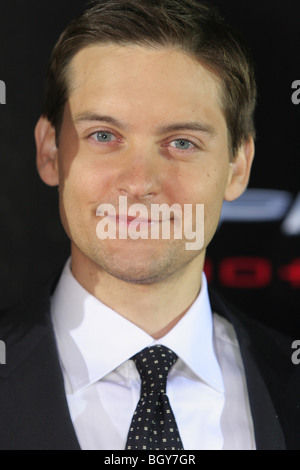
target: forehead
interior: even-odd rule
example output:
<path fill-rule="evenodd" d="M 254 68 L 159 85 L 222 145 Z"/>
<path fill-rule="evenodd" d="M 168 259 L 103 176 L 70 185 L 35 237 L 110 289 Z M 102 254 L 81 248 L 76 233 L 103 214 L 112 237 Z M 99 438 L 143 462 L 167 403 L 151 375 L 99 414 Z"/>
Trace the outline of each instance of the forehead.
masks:
<path fill-rule="evenodd" d="M 165 120 L 198 117 L 220 121 L 219 125 L 226 126 L 221 104 L 221 84 L 217 76 L 189 55 L 175 48 L 153 48 L 134 45 L 130 46 L 104 45 L 93 45 L 80 50 L 72 60 L 67 73 L 67 79 L 69 90 L 69 101 L 71 112 L 80 113 L 87 109 L 98 111 L 100 106 L 105 112 L 117 108 L 119 113 L 130 113 L 132 117 L 135 110 L 139 116 L 139 120 L 141 124 L 141 111 L 145 121 L 161 119 Z"/>

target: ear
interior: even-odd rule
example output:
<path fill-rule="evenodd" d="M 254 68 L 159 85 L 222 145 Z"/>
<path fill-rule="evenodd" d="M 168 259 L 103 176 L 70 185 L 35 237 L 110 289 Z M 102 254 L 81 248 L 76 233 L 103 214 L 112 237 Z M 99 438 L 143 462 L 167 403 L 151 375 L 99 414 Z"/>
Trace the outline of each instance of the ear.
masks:
<path fill-rule="evenodd" d="M 41 116 L 36 125 L 34 133 L 37 151 L 37 169 L 42 180 L 47 184 L 51 186 L 56 186 L 59 184 L 58 163 L 58 151 L 56 145 L 55 130 L 47 118 Z"/>
<path fill-rule="evenodd" d="M 255 147 L 253 138 L 249 135 L 247 139 L 240 147 L 236 155 L 233 160 L 230 164 L 231 168 L 224 196 L 224 200 L 228 201 L 232 201 L 236 199 L 243 193 L 246 188 L 248 184 L 252 165 L 254 156 Z"/>

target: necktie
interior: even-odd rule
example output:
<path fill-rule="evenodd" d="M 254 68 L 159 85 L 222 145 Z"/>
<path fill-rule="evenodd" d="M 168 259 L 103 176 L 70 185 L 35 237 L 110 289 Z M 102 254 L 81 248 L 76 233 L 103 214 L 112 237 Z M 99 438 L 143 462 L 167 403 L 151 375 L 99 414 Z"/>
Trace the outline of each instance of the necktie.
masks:
<path fill-rule="evenodd" d="M 134 361 L 141 378 L 141 395 L 132 419 L 127 439 L 126 450 L 183 450 L 183 447 L 174 415 L 171 408 L 169 400 L 166 394 L 166 386 L 168 373 L 178 358 L 174 352 L 161 345 L 146 348 L 132 357 Z"/>

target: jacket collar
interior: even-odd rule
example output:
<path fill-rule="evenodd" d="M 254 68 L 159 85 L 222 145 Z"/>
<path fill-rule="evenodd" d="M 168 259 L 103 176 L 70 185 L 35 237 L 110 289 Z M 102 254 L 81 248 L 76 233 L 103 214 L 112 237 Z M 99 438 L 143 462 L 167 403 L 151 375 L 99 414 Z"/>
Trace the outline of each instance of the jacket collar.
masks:
<path fill-rule="evenodd" d="M 50 316 L 50 296 L 57 281 L 57 277 L 42 288 L 33 301 L 25 302 L 8 313 L 1 318 L 0 334 L 7 346 L 7 365 L 0 367 L 0 400 L 3 404 L 10 395 L 10 405 L 0 410 L 1 428 L 12 431 L 0 432 L 0 442 L 7 444 L 2 448 L 36 449 L 80 449 L 70 417 L 64 389 L 63 377 L 57 351 L 53 328 Z M 225 317 L 233 324 L 239 342 L 245 370 L 256 441 L 257 450 L 282 450 L 286 449 L 278 411 L 276 406 L 280 401 L 280 394 L 284 393 L 277 376 L 273 371 L 273 366 L 276 362 L 277 349 L 272 347 L 271 336 L 268 354 L 264 354 L 266 337 L 252 320 L 240 314 L 236 315 L 231 308 L 212 291 L 210 291 L 212 310 Z M 26 383 L 31 393 L 26 395 L 22 393 Z M 2 380 L 9 376 L 11 380 Z M 43 433 L 39 432 L 42 426 Z M 13 408 L 14 412 L 9 411 Z"/>
<path fill-rule="evenodd" d="M 0 335 L 6 343 L 6 365 L 0 366 L 0 402 L 5 405 L 0 408 L 0 449 L 7 450 L 73 450 L 80 449 L 70 416 L 65 393 L 63 377 L 56 348 L 56 344 L 50 314 L 50 298 L 53 280 L 44 286 L 35 297 L 30 299 L 2 314 L 0 325 Z M 24 389 L 29 391 L 24 393 Z"/>
<path fill-rule="evenodd" d="M 211 289 L 210 290 L 210 297 L 213 311 L 225 317 L 233 324 L 238 340 L 243 361 L 254 428 L 257 450 L 286 450 L 286 445 L 279 417 L 278 405 L 281 400 L 280 394 L 281 386 L 280 378 L 278 370 L 274 371 L 274 364 L 276 365 L 278 353 L 278 348 L 273 345 L 272 335 L 270 334 L 270 342 L 266 344 L 268 330 L 254 320 L 237 311 Z"/>

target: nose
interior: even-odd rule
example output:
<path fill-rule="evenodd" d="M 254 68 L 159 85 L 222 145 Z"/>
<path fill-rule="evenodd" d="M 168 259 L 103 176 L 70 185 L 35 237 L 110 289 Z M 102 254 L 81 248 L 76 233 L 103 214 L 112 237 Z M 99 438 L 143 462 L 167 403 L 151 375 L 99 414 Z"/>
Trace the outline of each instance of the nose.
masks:
<path fill-rule="evenodd" d="M 163 173 L 161 158 L 154 149 L 147 149 L 139 147 L 129 149 L 124 156 L 123 154 L 123 164 L 118 175 L 118 179 L 117 182 L 119 193 L 128 197 L 134 200 L 150 200 L 152 199 L 161 192 Z"/>

